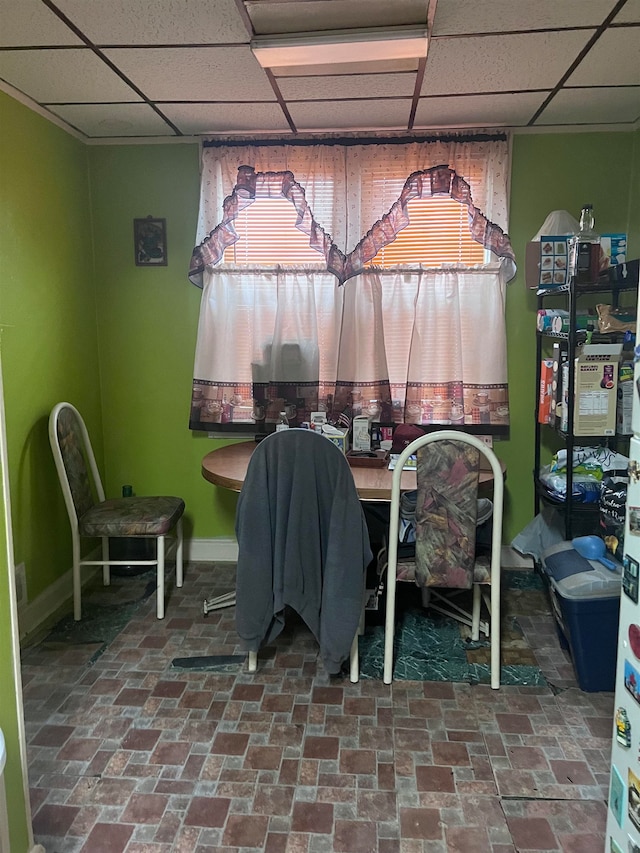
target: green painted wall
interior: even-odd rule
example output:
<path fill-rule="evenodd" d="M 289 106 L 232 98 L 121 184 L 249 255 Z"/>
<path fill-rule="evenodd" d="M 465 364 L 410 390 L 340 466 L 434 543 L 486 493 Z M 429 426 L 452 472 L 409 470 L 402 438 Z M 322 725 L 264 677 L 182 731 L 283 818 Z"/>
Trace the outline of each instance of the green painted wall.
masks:
<path fill-rule="evenodd" d="M 636 217 L 633 233 L 629 227 L 630 190 L 629 172 L 632 167 L 634 134 L 623 132 L 608 133 L 515 135 L 513 142 L 510 218 L 510 234 L 519 266 L 518 276 L 509 284 L 507 297 L 508 365 L 511 412 L 511 439 L 497 445 L 497 452 L 507 465 L 505 541 L 509 542 L 533 517 L 534 417 L 536 402 L 535 373 L 535 314 L 537 307 L 535 291 L 526 291 L 524 279 L 524 261 L 525 245 L 537 232 L 550 212 L 559 209 L 567 210 L 577 218 L 584 202 L 593 202 L 597 228 L 603 233 L 623 231 L 630 233 L 630 257 L 637 257 L 640 252 L 640 234 L 638 230 L 638 192 L 631 201 Z M 548 448 L 548 462 L 554 448 Z"/>
<path fill-rule="evenodd" d="M 199 194 L 199 147 L 195 144 L 172 145 L 91 147 L 89 151 L 96 253 L 96 274 L 107 494 L 117 496 L 125 482 L 133 485 L 135 494 L 177 494 L 186 500 L 185 537 L 208 537 L 233 534 L 235 495 L 209 486 L 199 473 L 202 456 L 220 443 L 189 431 L 188 425 L 195 344 L 201 291 L 189 283 L 186 275 L 195 237 Z M 133 219 L 150 215 L 167 220 L 168 266 L 148 268 L 134 266 Z"/>
<path fill-rule="evenodd" d="M 98 452 L 102 454 L 96 319 L 87 155 L 85 145 L 0 92 L 0 271 L 0 318 L 15 561 L 25 563 L 29 600 L 33 600 L 72 566 L 68 523 L 48 442 L 47 415 L 55 402 L 66 398 L 78 404 L 98 434 Z M 0 704 L 0 725 L 9 732 L 8 790 L 13 852 L 25 851 L 25 814 L 17 755 L 14 714 L 9 677 L 10 649 L 7 572 L 11 567 L 0 565 L 0 681 L 3 686 L 3 700 Z"/>
<path fill-rule="evenodd" d="M 14 672 L 14 656 L 20 653 L 15 647 L 11 608 L 9 576 L 10 550 L 7 540 L 7 531 L 5 523 L 5 497 L 0 488 L 0 650 L 0 683 L 2 691 L 2 701 L 0 705 L 0 728 L 5 739 L 7 756 L 4 774 L 7 793 L 11 850 L 17 853 L 28 853 L 30 839 L 24 791 L 24 782 L 20 752 L 20 735 L 19 730 L 21 709 L 19 697 L 19 687 L 16 683 Z"/>

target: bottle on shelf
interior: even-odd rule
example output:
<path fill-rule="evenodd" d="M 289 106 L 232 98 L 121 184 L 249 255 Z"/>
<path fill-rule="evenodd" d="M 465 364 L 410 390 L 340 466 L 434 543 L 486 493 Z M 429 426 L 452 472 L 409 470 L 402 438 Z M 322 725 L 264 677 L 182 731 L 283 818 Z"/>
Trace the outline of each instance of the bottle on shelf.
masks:
<path fill-rule="evenodd" d="M 232 404 L 228 400 L 226 394 L 223 397 L 221 416 L 221 423 L 230 423 L 233 419 L 233 408 Z"/>
<path fill-rule="evenodd" d="M 570 262 L 570 270 L 572 275 L 578 283 L 587 283 L 595 281 L 598 277 L 600 264 L 600 235 L 596 232 L 593 205 L 587 204 L 581 209 L 579 229 L 578 233 L 569 242 Z"/>
<path fill-rule="evenodd" d="M 279 417 L 278 421 L 276 424 L 276 431 L 279 431 L 289 429 L 289 425 L 287 416 L 285 411 L 281 411 Z"/>

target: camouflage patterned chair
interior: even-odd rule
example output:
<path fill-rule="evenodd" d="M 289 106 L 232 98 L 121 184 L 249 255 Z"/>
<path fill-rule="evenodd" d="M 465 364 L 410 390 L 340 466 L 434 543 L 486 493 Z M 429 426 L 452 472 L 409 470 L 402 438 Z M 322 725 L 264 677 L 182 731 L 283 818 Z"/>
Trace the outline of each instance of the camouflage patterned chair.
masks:
<path fill-rule="evenodd" d="M 412 580 L 423 588 L 423 603 L 470 625 L 473 639 L 478 639 L 481 628 L 491 639 L 491 687 L 497 690 L 500 682 L 500 570 L 503 500 L 503 474 L 499 461 L 491 449 L 476 437 L 460 431 L 440 430 L 420 437 L 407 446 L 397 461 L 393 476 L 388 553 L 384 666 L 384 683 L 392 682 L 396 580 Z M 415 556 L 407 560 L 398 559 L 401 472 L 405 461 L 411 454 L 417 454 L 417 487 Z M 486 458 L 493 472 L 493 517 L 490 560 L 476 557 L 477 494 L 481 454 Z M 473 589 L 472 613 L 467 612 L 450 599 L 450 593 Z M 490 612 L 490 622 L 481 623 L 482 585 L 490 585 L 491 595 L 484 597 Z"/>
<path fill-rule="evenodd" d="M 85 424 L 77 409 L 69 403 L 63 402 L 54 406 L 49 419 L 49 438 L 71 526 L 72 538 L 74 619 L 81 620 L 81 567 L 101 565 L 103 569 L 103 583 L 108 586 L 110 579 L 110 565 L 155 565 L 157 569 L 157 618 L 164 618 L 165 576 L 165 536 L 175 529 L 176 585 L 181 588 L 183 581 L 182 535 L 182 521 L 185 505 L 181 498 L 164 496 L 142 497 L 130 497 L 106 500 L 100 476 Z M 135 538 L 140 537 L 153 538 L 156 542 L 155 557 L 141 560 L 119 560 L 109 559 L 109 537 Z M 100 560 L 81 557 L 81 538 L 100 538 L 102 543 L 102 556 Z"/>

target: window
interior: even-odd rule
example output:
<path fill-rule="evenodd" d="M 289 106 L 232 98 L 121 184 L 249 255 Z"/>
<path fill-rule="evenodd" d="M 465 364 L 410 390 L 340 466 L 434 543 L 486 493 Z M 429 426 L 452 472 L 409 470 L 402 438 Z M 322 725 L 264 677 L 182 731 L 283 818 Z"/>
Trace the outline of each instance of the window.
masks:
<path fill-rule="evenodd" d="M 435 196 L 427 199 L 414 199 L 408 203 L 410 224 L 398 233 L 394 241 L 381 249 L 367 265 L 388 268 L 402 264 L 422 264 L 426 266 L 439 266 L 444 263 L 460 263 L 470 266 L 485 261 L 485 248 L 472 238 L 469 231 L 467 207 L 447 196 Z M 322 255 L 310 247 L 307 235 L 296 228 L 297 213 L 291 202 L 286 198 L 274 199 L 258 199 L 239 214 L 234 223 L 239 240 L 224 251 L 223 263 L 240 265 L 313 264 L 323 263 Z"/>
<path fill-rule="evenodd" d="M 324 257 L 309 246 L 309 238 L 305 233 L 296 228 L 297 213 L 290 201 L 285 198 L 260 198 L 243 209 L 239 214 L 234 223 L 239 240 L 226 249 L 223 256 L 223 263 L 228 264 L 262 265 L 271 266 L 278 264 L 296 264 L 318 263 L 324 265 Z"/>
<path fill-rule="evenodd" d="M 194 373 L 190 428 L 231 432 L 271 429 L 284 408 L 293 426 L 309 420 L 311 411 L 326 410 L 330 420 L 357 413 L 362 400 L 382 421 L 477 425 L 486 433 L 508 422 L 503 287 L 515 272 L 512 247 L 500 224 L 506 218 L 508 144 L 503 140 L 460 141 L 399 145 L 230 146 L 203 151 L 199 239 L 192 256 L 190 279 L 203 287 Z"/>
<path fill-rule="evenodd" d="M 467 207 L 448 197 L 433 197 L 426 199 L 415 199 L 408 203 L 410 223 L 406 228 L 400 231 L 393 242 L 382 248 L 368 265 L 387 268 L 402 264 L 410 264 L 421 263 L 426 266 L 438 266 L 442 264 L 461 263 L 469 266 L 482 263 L 485 259 L 485 249 L 481 244 L 472 239 L 469 231 Z"/>

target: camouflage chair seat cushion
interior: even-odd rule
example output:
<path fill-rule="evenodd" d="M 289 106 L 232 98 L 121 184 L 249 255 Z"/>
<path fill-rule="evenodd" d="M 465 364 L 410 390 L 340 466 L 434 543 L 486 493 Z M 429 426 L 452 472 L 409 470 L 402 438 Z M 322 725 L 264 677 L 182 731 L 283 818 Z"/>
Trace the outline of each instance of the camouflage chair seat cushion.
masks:
<path fill-rule="evenodd" d="M 185 510 L 185 503 L 181 498 L 168 496 L 154 496 L 152 497 L 132 497 L 106 500 L 95 505 L 85 512 L 79 520 L 79 532 L 82 537 L 114 537 L 159 536 L 167 534 L 175 525 Z"/>
<path fill-rule="evenodd" d="M 428 584 L 420 583 L 417 578 L 417 568 L 415 558 L 409 557 L 408 558 L 398 559 L 396 577 L 397 581 L 406 582 L 414 582 L 421 586 L 434 586 L 433 582 Z M 475 560 L 473 570 L 473 584 L 490 584 L 491 580 L 490 561 L 486 556 L 480 556 Z M 442 587 L 446 584 L 438 584 Z"/>

